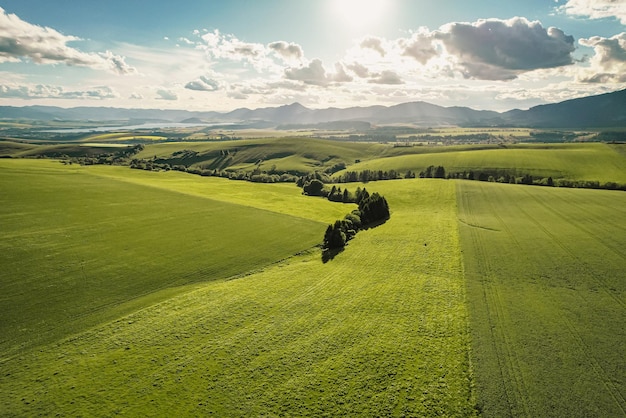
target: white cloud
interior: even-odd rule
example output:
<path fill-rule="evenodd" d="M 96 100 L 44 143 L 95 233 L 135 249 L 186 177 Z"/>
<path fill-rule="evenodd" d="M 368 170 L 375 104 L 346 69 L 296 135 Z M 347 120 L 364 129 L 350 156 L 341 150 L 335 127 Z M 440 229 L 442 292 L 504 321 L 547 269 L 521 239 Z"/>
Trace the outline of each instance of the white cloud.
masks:
<path fill-rule="evenodd" d="M 35 85 L 0 85 L 0 97 L 4 98 L 35 99 L 86 99 L 99 100 L 120 98 L 119 94 L 111 88 L 107 86 L 96 86 L 86 90 L 67 90 L 62 87 L 41 84 Z"/>
<path fill-rule="evenodd" d="M 353 81 L 353 77 L 347 74 L 344 65 L 339 62 L 335 64 L 335 72 L 336 73 L 331 76 L 331 80 L 338 83 L 344 83 Z"/>
<path fill-rule="evenodd" d="M 355 62 L 347 66 L 347 68 L 354 72 L 358 77 L 362 78 L 366 78 L 370 76 L 370 72 L 368 68 L 361 64 L 357 62 Z"/>
<path fill-rule="evenodd" d="M 491 19 L 478 21 L 474 23 L 452 23 L 444 26 L 435 34 L 435 38 L 443 43 L 447 52 L 454 57 L 457 65 L 464 77 L 488 80 L 513 80 L 521 73 L 538 69 L 564 66 L 573 64 L 574 38 L 553 27 L 546 29 L 538 22 L 531 22 L 524 18 L 517 17 L 507 20 Z"/>
<path fill-rule="evenodd" d="M 318 59 L 315 59 L 306 66 L 302 66 L 298 68 L 289 68 L 285 70 L 285 77 L 290 80 L 302 81 L 303 83 L 308 84 L 322 86 L 328 85 L 329 81 L 326 75 L 326 71 L 323 66 L 322 61 Z"/>
<path fill-rule="evenodd" d="M 393 85 L 404 84 L 404 82 L 398 74 L 390 70 L 386 70 L 381 73 L 375 75 L 367 82 L 375 84 L 382 84 Z"/>
<path fill-rule="evenodd" d="M 297 44 L 293 43 L 289 43 L 284 41 L 277 41 L 269 44 L 268 47 L 269 49 L 274 51 L 278 54 L 283 58 L 287 60 L 299 60 L 303 58 L 304 54 L 301 46 Z"/>
<path fill-rule="evenodd" d="M 367 37 L 361 41 L 360 46 L 362 48 L 368 48 L 373 50 L 377 52 L 383 57 L 387 54 L 383 46 L 383 40 L 379 38 L 375 37 Z"/>
<path fill-rule="evenodd" d="M 8 14 L 0 6 L 0 62 L 19 62 L 27 59 L 37 64 L 51 64 L 62 63 L 72 66 L 81 66 L 104 70 L 108 70 L 118 74 L 129 74 L 135 72 L 134 68 L 125 63 L 125 59 L 108 51 L 101 53 L 87 53 L 68 46 L 69 42 L 81 40 L 74 36 L 63 35 L 54 29 L 31 24 L 24 21 L 14 14 Z"/>
<path fill-rule="evenodd" d="M 438 52 L 433 44 L 434 38 L 432 33 L 428 32 L 426 28 L 421 28 L 418 32 L 414 33 L 409 39 L 399 39 L 398 44 L 401 49 L 401 55 L 411 57 L 418 61 L 420 64 L 424 65 L 432 58 L 438 55 Z"/>
<path fill-rule="evenodd" d="M 157 92 L 157 99 L 162 100 L 173 101 L 178 100 L 178 95 L 174 92 L 168 89 L 160 88 L 161 89 L 157 89 L 156 94 Z"/>
<path fill-rule="evenodd" d="M 335 64 L 335 72 L 331 73 L 327 72 L 320 59 L 314 59 L 307 65 L 296 68 L 287 68 L 284 72 L 284 77 L 288 80 L 299 81 L 307 85 L 326 86 L 333 84 L 339 84 L 353 81 L 353 77 L 346 73 L 346 69 L 343 64 L 339 62 Z"/>
<path fill-rule="evenodd" d="M 566 4 L 562 5 L 556 10 L 572 16 L 585 17 L 593 19 L 612 18 L 618 19 L 621 23 L 626 25 L 626 2 L 622 0 L 568 0 Z"/>
<path fill-rule="evenodd" d="M 594 48 L 595 54 L 590 60 L 590 67 L 585 69 L 581 70 L 578 76 L 579 81 L 590 83 L 621 83 L 626 82 L 626 32 L 623 32 L 610 38 L 596 36 L 586 39 L 579 39 L 581 45 Z"/>
<path fill-rule="evenodd" d="M 207 91 L 211 92 L 216 91 L 220 88 L 220 84 L 216 80 L 209 78 L 205 76 L 202 76 L 197 79 L 186 84 L 185 87 L 186 89 L 200 91 Z"/>
<path fill-rule="evenodd" d="M 270 50 L 260 43 L 252 43 L 241 41 L 233 35 L 223 35 L 217 30 L 203 34 L 200 38 L 205 42 L 202 47 L 210 58 L 220 60 L 228 60 L 236 62 L 245 62 L 249 63 L 258 71 L 270 70 L 274 65 L 273 61 L 268 57 Z"/>

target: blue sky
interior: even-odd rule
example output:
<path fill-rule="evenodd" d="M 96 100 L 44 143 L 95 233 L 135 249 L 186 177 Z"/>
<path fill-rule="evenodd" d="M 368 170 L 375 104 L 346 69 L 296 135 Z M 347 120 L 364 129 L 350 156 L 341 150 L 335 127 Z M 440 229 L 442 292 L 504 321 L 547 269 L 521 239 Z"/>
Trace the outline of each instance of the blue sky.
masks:
<path fill-rule="evenodd" d="M 0 0 L 0 105 L 98 106 L 229 110 L 240 107 L 254 108 L 299 102 L 311 108 L 386 105 L 421 100 L 445 106 L 468 106 L 478 109 L 509 110 L 626 88 L 626 0 L 485 0 L 474 2 L 451 0 L 232 0 L 228 1 L 88 0 Z"/>

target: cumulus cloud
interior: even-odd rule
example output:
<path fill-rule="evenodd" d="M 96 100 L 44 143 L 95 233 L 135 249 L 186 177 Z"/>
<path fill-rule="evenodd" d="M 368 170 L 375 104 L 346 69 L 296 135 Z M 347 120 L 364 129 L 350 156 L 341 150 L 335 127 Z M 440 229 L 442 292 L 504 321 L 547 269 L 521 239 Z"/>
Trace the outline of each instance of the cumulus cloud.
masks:
<path fill-rule="evenodd" d="M 340 83 L 350 82 L 353 81 L 353 77 L 347 74 L 344 65 L 340 63 L 336 63 L 335 66 L 335 72 L 336 73 L 331 76 L 332 81 Z"/>
<path fill-rule="evenodd" d="M 261 70 L 270 66 L 272 62 L 267 58 L 268 52 L 264 45 L 257 43 L 250 43 L 242 41 L 232 35 L 223 35 L 217 30 L 203 34 L 201 38 L 204 42 L 203 47 L 209 57 L 217 59 L 224 59 L 234 61 L 242 61 L 251 63 L 256 68 Z"/>
<path fill-rule="evenodd" d="M 185 87 L 186 89 L 198 91 L 208 91 L 210 92 L 219 90 L 220 85 L 216 80 L 209 78 L 205 76 L 202 76 L 197 79 L 186 84 Z"/>
<path fill-rule="evenodd" d="M 383 42 L 382 39 L 375 37 L 368 37 L 361 41 L 360 46 L 362 48 L 368 48 L 373 50 L 377 52 L 383 57 L 387 54 L 383 46 Z"/>
<path fill-rule="evenodd" d="M 348 69 L 355 73 L 358 77 L 362 78 L 366 78 L 370 76 L 370 72 L 368 68 L 361 64 L 357 62 L 355 62 L 347 66 Z"/>
<path fill-rule="evenodd" d="M 4 9 L 0 8 L 0 62 L 18 62 L 28 59 L 37 64 L 51 64 L 62 63 L 73 66 L 82 66 L 111 71 L 118 74 L 129 74 L 137 71 L 126 63 L 123 57 L 115 55 L 109 51 L 102 53 L 86 53 L 67 45 L 70 42 L 77 41 L 81 38 L 61 34 L 54 29 L 31 24 L 21 19 L 16 15 L 6 13 Z"/>
<path fill-rule="evenodd" d="M 539 21 L 531 22 L 524 18 L 517 17 L 507 20 L 491 19 L 478 21 L 474 23 L 452 23 L 444 26 L 434 35 L 436 39 L 442 42 L 448 53 L 455 57 L 458 65 L 464 77 L 489 80 L 510 80 L 516 78 L 520 73 L 537 69 L 553 68 L 573 64 L 574 38 L 557 28 L 552 27 L 545 29 Z"/>
<path fill-rule="evenodd" d="M 353 77 L 346 72 L 346 69 L 342 63 L 335 63 L 335 73 L 328 73 L 324 67 L 322 61 L 319 59 L 313 59 L 308 65 L 295 68 L 288 68 L 284 71 L 284 75 L 287 80 L 299 81 L 308 85 L 327 86 L 333 83 L 339 84 L 353 81 Z"/>
<path fill-rule="evenodd" d="M 613 18 L 618 19 L 621 23 L 626 25 L 626 3 L 622 0 L 568 0 L 566 4 L 560 6 L 557 10 L 569 15 L 581 17 L 587 17 L 592 19 Z"/>
<path fill-rule="evenodd" d="M 433 43 L 434 39 L 433 34 L 422 28 L 419 32 L 413 34 L 411 38 L 398 40 L 398 44 L 401 49 L 401 55 L 413 58 L 423 65 L 424 65 L 432 58 L 438 55 L 438 52 Z"/>
<path fill-rule="evenodd" d="M 327 78 L 326 71 L 323 66 L 322 61 L 318 59 L 315 59 L 306 66 L 302 66 L 298 68 L 289 68 L 285 70 L 285 77 L 290 80 L 301 81 L 306 84 L 322 86 L 326 85 L 330 82 Z"/>
<path fill-rule="evenodd" d="M 610 38 L 596 36 L 586 39 L 580 39 L 579 43 L 584 46 L 594 48 L 595 54 L 591 59 L 589 69 L 582 70 L 578 77 L 579 81 L 590 83 L 626 82 L 626 31 Z"/>
<path fill-rule="evenodd" d="M 85 90 L 65 90 L 64 87 L 41 84 L 35 85 L 0 85 L 0 97 L 8 98 L 31 99 L 93 99 L 100 100 L 117 98 L 120 96 L 113 89 L 107 86 L 98 86 Z"/>
<path fill-rule="evenodd" d="M 304 55 L 303 51 L 300 45 L 293 43 L 289 43 L 282 41 L 278 41 L 269 44 L 268 47 L 270 50 L 274 51 L 282 57 L 288 60 L 300 60 Z"/>
<path fill-rule="evenodd" d="M 393 71 L 389 70 L 385 70 L 379 74 L 374 75 L 374 77 L 367 81 L 370 83 L 379 84 L 396 85 L 400 84 L 404 84 L 404 82 L 398 74 Z"/>
<path fill-rule="evenodd" d="M 159 89 L 156 91 L 157 95 L 157 99 L 162 100 L 166 100 L 171 101 L 178 100 L 178 97 L 176 93 L 168 89 Z"/>

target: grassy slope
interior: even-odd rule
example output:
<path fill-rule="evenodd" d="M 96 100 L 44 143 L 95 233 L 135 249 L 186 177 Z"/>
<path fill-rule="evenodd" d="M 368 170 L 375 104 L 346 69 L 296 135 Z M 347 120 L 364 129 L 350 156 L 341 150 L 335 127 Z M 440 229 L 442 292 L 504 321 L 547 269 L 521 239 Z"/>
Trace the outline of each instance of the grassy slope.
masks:
<path fill-rule="evenodd" d="M 299 202 L 308 219 L 212 199 L 204 196 L 151 187 L 135 182 L 123 182 L 96 174 L 107 168 L 92 169 L 77 166 L 67 167 L 56 162 L 20 160 L 0 160 L 0 222 L 3 233 L 0 239 L 0 296 L 1 325 L 0 338 L 1 358 L 23 347 L 66 335 L 136 307 L 133 301 L 154 292 L 194 283 L 223 278 L 242 273 L 291 255 L 318 243 L 325 227 L 324 219 L 313 219 L 329 202 L 313 199 Z M 184 191 L 198 187 L 203 178 L 188 175 L 177 179 L 178 190 Z M 123 170 L 132 180 L 134 172 L 127 168 L 111 168 L 111 172 Z M 247 184 L 231 182 L 229 190 L 233 191 Z M 212 182 L 203 181 L 201 186 L 209 191 Z M 297 212 L 298 201 L 290 205 L 291 212 Z"/>
<path fill-rule="evenodd" d="M 520 176 L 527 173 L 541 177 L 565 178 L 577 180 L 596 180 L 602 182 L 612 181 L 626 184 L 626 156 L 618 150 L 626 146 L 593 143 L 589 144 L 557 144 L 553 145 L 537 144 L 525 144 L 503 148 L 466 148 L 459 151 L 456 147 L 441 147 L 432 152 L 375 159 L 350 166 L 347 170 L 351 171 L 372 170 L 387 170 L 394 169 L 402 173 L 410 170 L 418 172 L 431 165 L 442 165 L 450 172 L 483 168 L 516 170 Z"/>
<path fill-rule="evenodd" d="M 203 177 L 174 171 L 164 172 L 154 172 L 138 170 L 131 170 L 126 167 L 94 166 L 88 170 L 91 174 L 121 182 L 125 182 L 173 192 L 241 205 L 320 222 L 329 223 L 351 211 L 357 205 L 338 205 L 322 198 L 313 198 L 302 195 L 302 190 L 291 183 L 269 184 L 255 183 L 211 177 Z"/>
<path fill-rule="evenodd" d="M 0 382 L 3 392 L 0 414 L 36 415 L 54 412 L 70 415 L 111 415 L 118 412 L 133 415 L 171 415 L 262 416 L 403 416 L 472 416 L 464 282 L 462 276 L 455 205 L 455 183 L 442 181 L 394 181 L 377 184 L 377 190 L 386 196 L 393 211 L 391 220 L 378 228 L 361 232 L 336 259 L 323 265 L 318 252 L 297 257 L 240 280 L 212 283 L 92 330 L 48 346 L 4 364 Z"/>
<path fill-rule="evenodd" d="M 626 408 L 626 363 L 623 350 L 626 345 L 624 330 L 626 251 L 626 194 L 619 192 L 584 190 L 569 190 L 460 181 L 458 188 L 462 244 L 467 279 L 478 402 L 487 417 L 526 416 L 559 417 L 624 416 Z"/>
<path fill-rule="evenodd" d="M 269 171 L 274 164 L 279 171 L 294 171 L 307 172 L 317 170 L 323 170 L 338 163 L 352 164 L 357 159 L 364 159 L 377 158 L 392 147 L 373 143 L 355 143 L 305 138 L 272 138 L 268 139 L 242 140 L 219 142 L 200 142 L 155 144 L 146 146 L 144 151 L 138 154 L 137 158 L 150 158 L 155 157 L 166 160 L 173 164 L 182 164 L 212 169 L 216 168 L 221 169 L 231 167 L 250 171 L 254 169 L 257 162 L 261 161 L 261 169 Z M 172 154 L 181 150 L 195 151 L 199 154 L 191 159 L 179 160 Z M 221 151 L 229 151 L 229 156 L 225 159 Z"/>

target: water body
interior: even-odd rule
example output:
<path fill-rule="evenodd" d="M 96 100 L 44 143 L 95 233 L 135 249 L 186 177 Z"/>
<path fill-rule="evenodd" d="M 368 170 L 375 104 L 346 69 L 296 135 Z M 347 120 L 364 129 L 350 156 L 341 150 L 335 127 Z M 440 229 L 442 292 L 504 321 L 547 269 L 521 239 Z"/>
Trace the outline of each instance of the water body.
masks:
<path fill-rule="evenodd" d="M 55 133 L 82 133 L 99 132 L 122 131 L 153 130 L 168 128 L 206 127 L 232 125 L 236 125 L 233 123 L 188 123 L 166 122 L 160 123 L 149 123 L 136 125 L 114 126 L 93 127 L 83 128 L 55 129 L 42 131 L 42 132 Z"/>

